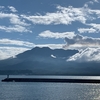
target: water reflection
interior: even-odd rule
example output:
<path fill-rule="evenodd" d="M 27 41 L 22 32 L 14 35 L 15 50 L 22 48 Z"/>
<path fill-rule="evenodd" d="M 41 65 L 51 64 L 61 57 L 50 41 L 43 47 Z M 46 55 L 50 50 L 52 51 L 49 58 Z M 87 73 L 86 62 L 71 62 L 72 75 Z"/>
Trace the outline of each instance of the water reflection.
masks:
<path fill-rule="evenodd" d="M 61 76 L 47 75 L 9 75 L 10 78 L 56 78 L 69 79 L 100 79 L 100 76 Z M 2 76 L 0 76 L 6 78 L 8 76 L 6 75 Z"/>
<path fill-rule="evenodd" d="M 85 84 L 81 83 L 42 83 L 22 82 L 19 83 L 15 82 L 0 82 L 0 100 L 100 100 L 100 84 L 95 84 L 83 83 Z M 7 76 L 4 76 L 1 78 L 5 78 Z M 12 76 L 10 77 L 15 77 L 13 76 Z M 21 75 L 20 77 L 22 77 Z M 96 78 L 95 76 L 94 78 Z M 99 78 L 98 76 L 97 78 Z"/>

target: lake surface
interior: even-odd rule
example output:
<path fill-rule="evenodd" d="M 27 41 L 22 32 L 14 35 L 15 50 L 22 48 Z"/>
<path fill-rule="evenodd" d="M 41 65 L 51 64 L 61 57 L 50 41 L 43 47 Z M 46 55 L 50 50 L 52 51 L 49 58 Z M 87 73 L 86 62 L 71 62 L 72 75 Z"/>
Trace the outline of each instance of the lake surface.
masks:
<path fill-rule="evenodd" d="M 100 100 L 100 84 L 81 83 L 47 83 L 39 82 L 41 83 L 33 82 L 17 82 L 19 83 L 15 82 L 1 82 L 2 79 L 6 78 L 6 76 L 0 76 L 0 100 Z M 100 79 L 100 77 L 74 77 L 74 78 L 87 78 Z M 32 76 L 9 76 L 12 77 L 34 77 Z M 53 77 L 60 78 L 58 77 L 62 78 L 64 78 L 66 77 L 62 76 L 51 76 Z M 67 77 L 66 78 L 73 78 L 73 77 L 74 76 L 69 76 Z M 36 77 L 40 77 L 40 76 L 33 76 Z M 41 77 L 45 77 L 46 76 L 42 76 Z"/>

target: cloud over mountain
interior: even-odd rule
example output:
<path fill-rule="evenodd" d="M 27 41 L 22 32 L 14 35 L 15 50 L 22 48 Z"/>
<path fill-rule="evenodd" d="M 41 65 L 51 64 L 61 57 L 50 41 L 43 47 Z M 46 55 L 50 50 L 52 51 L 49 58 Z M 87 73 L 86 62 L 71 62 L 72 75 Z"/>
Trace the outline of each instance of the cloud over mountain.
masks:
<path fill-rule="evenodd" d="M 75 1 L 75 6 L 73 2 L 70 3 L 70 0 L 67 1 L 68 4 L 63 5 L 62 3 L 60 4 L 54 5 L 56 4 L 51 4 L 47 6 L 42 6 L 48 4 L 44 3 L 43 3 L 39 5 L 37 9 L 33 8 L 38 6 L 37 5 L 35 6 L 27 4 L 27 3 L 31 2 L 34 4 L 40 4 L 36 1 L 23 1 L 26 2 L 24 6 L 20 5 L 19 0 L 17 0 L 18 4 L 17 3 L 15 4 L 13 0 L 12 5 L 8 5 L 0 6 L 0 46 L 2 47 L 9 46 L 9 50 L 5 49 L 5 53 L 0 47 L 1 53 L 1 55 L 5 55 L 0 58 L 6 58 L 5 56 L 9 57 L 10 53 L 12 57 L 12 55 L 10 47 L 18 47 L 18 50 L 21 51 L 23 47 L 23 49 L 31 49 L 34 47 L 49 47 L 54 49 L 57 48 L 62 49 L 60 48 L 67 49 L 77 49 L 86 50 L 85 52 L 87 52 L 87 50 L 91 52 L 94 54 L 94 47 L 96 48 L 100 46 L 100 38 L 93 38 L 96 37 L 100 37 L 99 32 L 100 34 L 100 21 L 99 23 L 100 17 L 99 0 L 90 0 L 86 2 L 87 3 L 81 5 L 76 2 Z M 94 36 L 93 32 L 94 33 L 98 33 L 97 36 Z M 17 54 L 15 48 L 14 49 L 12 49 L 16 52 L 12 54 Z M 51 57 L 56 57 L 55 55 L 51 54 Z M 77 55 L 77 59 L 82 58 L 83 60 L 83 57 L 78 57 Z M 57 2 L 53 1 L 51 2 L 54 3 L 58 3 L 59 0 Z M 91 49 L 86 49 L 87 47 L 91 48 Z M 83 3 L 83 1 L 80 1 L 80 3 Z M 85 58 L 88 60 L 89 57 Z M 93 6 L 96 4 L 98 6 Z M 82 35 L 81 33 L 86 33 Z M 93 52 L 92 52 L 92 47 L 93 48 Z M 75 57 L 74 56 L 72 57 L 76 59 Z M 25 9 L 23 9 L 24 7 L 25 5 Z M 62 39 L 64 40 L 62 43 Z M 83 53 L 84 55 L 85 57 L 85 53 Z M 87 34 L 90 33 L 92 34 Z"/>
<path fill-rule="evenodd" d="M 99 59 L 100 54 L 100 48 L 94 49 L 96 48 L 88 48 L 83 51 L 78 52 L 77 50 L 69 50 L 57 49 L 53 50 L 49 48 L 45 47 L 41 48 L 36 47 L 31 50 L 26 51 L 23 53 L 19 54 L 15 57 L 9 59 L 3 60 L 0 61 L 0 75 L 2 71 L 3 74 L 25 74 L 42 75 L 100 75 L 100 71 L 99 73 L 100 67 L 100 57 Z M 97 56 L 98 54 L 99 56 Z"/>
<path fill-rule="evenodd" d="M 66 37 L 65 40 L 67 44 L 66 45 L 66 46 L 70 46 L 71 45 L 77 44 L 83 47 L 88 47 L 86 46 L 91 47 L 96 47 L 100 46 L 100 38 L 96 38 L 88 37 L 77 34 L 71 38 Z"/>
<path fill-rule="evenodd" d="M 71 61 L 84 62 L 100 62 L 100 48 L 87 48 L 83 50 L 78 53 L 77 53 L 69 58 L 68 60 L 67 58 L 67 61 Z"/>
<path fill-rule="evenodd" d="M 8 58 L 12 57 L 13 58 L 17 56 L 15 55 L 19 55 L 18 54 L 23 52 L 29 50 L 28 48 L 16 47 L 0 47 L 0 60 L 8 59 Z"/>
<path fill-rule="evenodd" d="M 34 47 L 34 43 L 28 42 L 26 41 L 14 40 L 3 38 L 5 39 L 0 39 L 0 44 L 3 45 L 13 45 L 17 46 L 30 47 Z"/>

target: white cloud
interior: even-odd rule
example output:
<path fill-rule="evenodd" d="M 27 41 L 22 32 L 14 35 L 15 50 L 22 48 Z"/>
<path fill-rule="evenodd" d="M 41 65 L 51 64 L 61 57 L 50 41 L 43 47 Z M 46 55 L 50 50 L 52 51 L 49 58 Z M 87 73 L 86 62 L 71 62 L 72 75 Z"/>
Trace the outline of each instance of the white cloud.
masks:
<path fill-rule="evenodd" d="M 4 26 L 0 26 L 0 30 L 2 30 L 8 32 L 33 32 L 29 30 L 24 27 L 19 25 L 14 25 L 16 26 L 10 26 L 8 27 Z"/>
<path fill-rule="evenodd" d="M 96 47 L 100 46 L 100 38 L 96 38 L 88 37 L 77 34 L 74 36 L 72 37 L 74 38 L 69 39 L 71 38 L 66 37 L 65 39 L 66 43 L 67 43 L 65 47 L 68 48 L 68 46 L 73 45 L 80 45 L 82 47 L 88 47 L 86 46 L 91 47 Z"/>
<path fill-rule="evenodd" d="M 63 48 L 64 44 L 38 44 L 34 46 L 36 47 L 40 47 L 40 48 L 44 47 L 48 47 L 52 49 L 63 49 L 61 48 L 65 49 Z"/>
<path fill-rule="evenodd" d="M 84 7 L 88 7 L 90 3 L 91 4 L 94 4 L 94 1 L 89 1 L 85 3 L 84 6 Z"/>
<path fill-rule="evenodd" d="M 30 31 L 28 26 L 30 26 L 30 24 L 26 23 L 25 20 L 24 20 L 19 16 L 16 14 L 10 13 L 6 13 L 0 12 L 0 19 L 8 18 L 6 19 L 8 19 L 10 23 L 9 24 L 8 22 L 9 26 L 2 26 L 1 24 L 0 29 L 1 30 L 8 32 L 32 32 L 31 29 Z"/>
<path fill-rule="evenodd" d="M 25 41 L 14 40 L 6 39 L 0 39 L 0 47 L 1 45 L 0 50 L 0 60 L 9 58 L 10 57 L 14 57 L 18 54 L 30 49 L 32 49 L 35 45 L 35 44 Z M 9 46 L 9 47 L 8 48 L 8 46 Z"/>
<path fill-rule="evenodd" d="M 21 15 L 22 17 L 32 22 L 34 23 L 32 24 L 47 24 L 45 25 L 54 24 L 66 24 L 66 25 L 70 24 L 74 21 L 79 21 L 83 23 L 85 23 L 87 19 L 86 17 L 89 16 L 85 13 L 84 9 L 86 8 L 74 8 L 71 6 L 70 5 L 67 9 L 66 7 L 57 6 L 58 11 L 53 13 L 47 13 L 44 15 L 35 15 L 31 16 Z"/>
<path fill-rule="evenodd" d="M 89 20 L 92 21 L 90 20 L 95 20 L 99 18 L 100 16 L 100 10 L 96 9 L 93 9 L 95 10 L 88 8 L 90 7 L 86 7 L 84 6 L 79 8 L 75 8 L 71 6 L 66 7 L 58 6 L 57 7 L 57 11 L 55 12 L 50 13 L 48 12 L 44 15 L 39 14 L 35 15 L 21 15 L 21 17 L 30 21 L 34 24 L 43 24 L 47 25 L 52 24 L 63 24 L 67 25 L 70 24 L 75 21 L 78 21 L 84 24 L 87 24 L 85 23 Z M 94 1 L 91 1 L 91 3 L 93 2 L 94 4 Z M 93 16 L 96 15 L 95 17 Z M 90 4 L 90 1 L 89 2 Z"/>
<path fill-rule="evenodd" d="M 100 24 L 93 23 L 87 24 L 85 24 L 92 27 L 90 28 L 80 28 L 77 30 L 81 33 L 99 33 L 100 31 Z"/>
<path fill-rule="evenodd" d="M 25 20 L 20 20 L 22 19 L 18 16 L 14 17 L 11 17 L 10 20 L 11 25 L 12 24 L 25 26 L 30 26 L 30 24 L 26 23 Z"/>
<path fill-rule="evenodd" d="M 16 8 L 15 8 L 12 6 L 8 6 L 9 9 L 13 12 L 17 12 Z"/>
<path fill-rule="evenodd" d="M 12 45 L 19 46 L 23 46 L 29 48 L 27 47 L 31 48 L 34 47 L 34 43 L 32 43 L 24 41 L 15 40 L 5 39 L 0 39 L 0 44 L 3 45 L 10 45 L 8 46 Z"/>
<path fill-rule="evenodd" d="M 87 24 L 89 25 L 93 27 L 93 28 L 97 30 L 97 32 L 100 32 L 100 24 L 92 23 L 91 24 Z"/>
<path fill-rule="evenodd" d="M 69 59 L 66 60 L 68 61 L 75 61 L 82 62 L 86 61 L 84 62 L 93 61 L 100 61 L 100 48 L 85 48 L 87 49 L 80 51 L 82 52 L 77 53 L 69 58 Z"/>
<path fill-rule="evenodd" d="M 18 18 L 18 15 L 11 13 L 6 13 L 0 12 L 0 16 L 1 20 L 3 18 L 14 18 L 12 17 L 17 18 Z"/>
<path fill-rule="evenodd" d="M 96 10 L 88 9 L 88 13 L 91 14 L 93 20 L 99 19 L 100 17 L 100 10 Z M 94 18 L 94 16 L 95 16 L 95 17 Z"/>
<path fill-rule="evenodd" d="M 29 30 L 24 27 L 19 25 L 14 25 L 16 26 L 10 26 L 8 27 L 4 26 L 0 26 L 0 30 L 8 32 L 22 32 L 20 33 L 25 32 L 31 32 L 29 33 L 33 32 Z"/>
<path fill-rule="evenodd" d="M 88 7 L 91 3 L 93 5 L 95 3 L 99 3 L 99 1 L 97 0 L 91 0 L 87 2 L 84 4 L 84 7 Z"/>
<path fill-rule="evenodd" d="M 81 33 L 97 33 L 96 29 L 92 28 L 80 28 L 77 30 Z"/>
<path fill-rule="evenodd" d="M 48 38 L 53 38 L 57 39 L 62 38 L 62 39 L 66 37 L 70 38 L 74 36 L 75 36 L 74 32 L 65 32 L 61 33 L 57 32 L 52 32 L 48 30 L 45 31 L 40 33 L 39 36 L 39 37 Z"/>
<path fill-rule="evenodd" d="M 30 49 L 26 48 L 16 47 L 0 47 L 0 60 L 6 59 L 10 57 L 14 57 L 12 58 L 16 57 L 16 55 Z"/>
<path fill-rule="evenodd" d="M 88 20 L 89 21 L 95 20 L 100 18 L 100 10 L 98 9 L 90 9 L 87 5 L 87 7 L 84 6 L 79 8 L 75 8 L 71 6 L 66 7 L 58 6 L 57 7 L 57 11 L 55 12 L 48 13 L 50 12 L 48 12 L 43 15 L 37 13 L 37 15 L 28 15 L 22 14 L 24 15 L 15 13 L 12 13 L 17 11 L 16 10 L 13 6 L 9 6 L 9 9 L 13 11 L 14 12 L 10 13 L 7 13 L 6 11 L 6 13 L 2 11 L 0 13 L 0 19 L 8 18 L 8 19 L 10 23 L 7 24 L 9 24 L 8 28 L 10 27 L 14 28 L 17 25 L 21 25 L 19 26 L 24 27 L 24 29 L 28 30 L 26 31 L 24 30 L 20 32 L 33 32 L 30 30 L 29 29 L 31 25 L 32 24 L 28 24 L 31 22 L 34 24 L 42 24 L 47 25 L 52 24 L 56 25 L 57 24 L 64 24 L 66 25 L 73 24 L 71 23 L 77 21 L 82 23 L 86 25 Z M 93 0 L 88 2 L 85 4 L 91 3 L 98 2 L 98 0 Z M 6 26 L 4 24 L 4 26 L 0 26 L 3 27 L 8 27 Z M 13 30 L 9 31 L 11 32 L 13 32 Z M 28 21 L 29 23 L 27 23 L 27 19 Z M 5 30 L 4 30 L 4 31 L 9 32 Z M 0 7 L 3 8 L 3 7 L 4 6 Z"/>
<path fill-rule="evenodd" d="M 10 20 L 10 23 L 16 25 L 29 26 L 31 24 L 25 23 L 25 20 L 21 20 L 21 17 L 16 14 L 10 13 L 6 13 L 0 12 L 0 19 L 7 18 Z"/>

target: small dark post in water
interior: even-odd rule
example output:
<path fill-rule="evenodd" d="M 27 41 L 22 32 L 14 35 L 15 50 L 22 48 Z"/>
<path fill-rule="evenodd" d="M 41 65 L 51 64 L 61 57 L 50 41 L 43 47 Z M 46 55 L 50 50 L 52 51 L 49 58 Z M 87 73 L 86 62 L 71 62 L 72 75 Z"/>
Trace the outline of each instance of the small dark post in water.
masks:
<path fill-rule="evenodd" d="M 7 75 L 7 79 L 9 79 L 9 75 Z"/>

